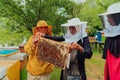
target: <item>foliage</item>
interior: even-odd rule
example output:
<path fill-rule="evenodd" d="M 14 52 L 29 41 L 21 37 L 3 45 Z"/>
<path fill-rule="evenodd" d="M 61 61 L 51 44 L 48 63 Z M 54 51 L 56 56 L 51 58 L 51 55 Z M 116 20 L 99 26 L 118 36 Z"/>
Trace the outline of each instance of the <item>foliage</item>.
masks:
<path fill-rule="evenodd" d="M 88 35 L 94 37 L 97 32 L 98 31 L 94 28 L 96 27 L 90 26 L 89 25 L 88 31 Z"/>
<path fill-rule="evenodd" d="M 4 44 L 8 44 L 10 46 L 16 45 L 20 45 L 22 42 L 24 38 L 28 38 L 30 35 L 29 33 L 28 35 L 29 31 L 27 31 L 27 29 L 22 26 L 21 26 L 14 21 L 10 20 L 6 18 L 0 18 L 0 44 L 4 46 Z"/>
<path fill-rule="evenodd" d="M 63 7 L 67 5 L 64 4 L 68 4 L 68 6 L 70 1 L 68 0 L 21 0 L 23 1 L 19 0 L 2 0 L 1 2 L 0 0 L 1 4 L 2 7 L 0 11 L 2 11 L 2 14 L 1 15 L 8 18 L 12 20 L 14 20 L 21 25 L 26 27 L 26 29 L 29 29 L 27 30 L 32 31 L 32 27 L 36 26 L 37 21 L 39 21 L 41 19 L 46 20 L 49 24 L 54 26 L 58 28 L 57 26 L 61 24 L 60 22 L 62 21 L 62 24 L 65 18 L 65 16 L 61 14 L 57 14 L 57 13 L 60 8 L 65 8 Z M 58 22 L 59 20 L 59 24 Z"/>
<path fill-rule="evenodd" d="M 89 1 L 88 1 L 83 5 L 85 6 L 87 6 L 83 8 L 81 13 L 80 14 L 81 19 L 84 20 L 88 22 L 88 25 L 93 26 L 97 26 L 97 25 L 101 26 L 101 25 L 98 15 L 100 12 L 101 11 L 102 11 L 101 7 L 97 5 L 97 3 L 96 2 L 92 0 L 92 1 L 91 3 L 91 0 Z"/>

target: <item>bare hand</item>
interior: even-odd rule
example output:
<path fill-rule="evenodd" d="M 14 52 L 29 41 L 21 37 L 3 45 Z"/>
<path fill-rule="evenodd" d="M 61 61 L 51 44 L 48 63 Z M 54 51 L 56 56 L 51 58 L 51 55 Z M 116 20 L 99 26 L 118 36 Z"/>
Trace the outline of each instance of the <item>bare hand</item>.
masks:
<path fill-rule="evenodd" d="M 39 37 L 35 36 L 32 37 L 32 42 L 35 43 L 37 43 L 39 39 Z"/>
<path fill-rule="evenodd" d="M 39 37 L 44 37 L 45 34 L 40 32 L 37 32 L 35 36 L 41 38 Z"/>
<path fill-rule="evenodd" d="M 83 47 L 76 43 L 72 43 L 71 46 L 72 49 L 77 49 L 78 50 L 83 51 Z"/>
<path fill-rule="evenodd" d="M 44 37 L 44 34 L 39 32 L 37 32 L 35 36 L 32 37 L 32 39 L 33 43 L 39 42 L 38 41 L 40 37 Z"/>

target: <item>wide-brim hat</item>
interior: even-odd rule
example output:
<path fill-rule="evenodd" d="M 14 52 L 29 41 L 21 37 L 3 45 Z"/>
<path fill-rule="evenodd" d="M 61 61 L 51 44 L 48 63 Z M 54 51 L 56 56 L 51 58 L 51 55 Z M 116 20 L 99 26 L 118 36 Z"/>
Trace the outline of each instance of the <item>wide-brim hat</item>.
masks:
<path fill-rule="evenodd" d="M 112 14 L 120 13 L 120 3 L 117 3 L 110 5 L 105 13 L 99 14 L 99 16 Z"/>
<path fill-rule="evenodd" d="M 39 20 L 41 21 L 38 21 L 36 27 L 39 27 L 48 26 L 47 22 L 43 20 Z"/>
<path fill-rule="evenodd" d="M 69 20 L 68 21 L 68 22 L 64 24 L 60 25 L 63 26 L 75 26 L 83 24 L 87 24 L 87 22 L 85 21 L 80 21 L 80 19 L 78 18 L 73 18 Z"/>
<path fill-rule="evenodd" d="M 47 27 L 51 29 L 53 27 L 49 25 L 48 25 L 46 21 L 42 20 L 40 20 L 39 22 L 38 20 L 36 27 Z"/>
<path fill-rule="evenodd" d="M 42 20 L 40 20 L 36 23 L 38 24 L 34 27 L 33 28 L 33 35 L 34 35 L 38 32 L 37 28 L 44 27 L 48 27 L 48 33 L 46 34 L 52 35 L 52 26 L 48 25 L 46 21 Z"/>

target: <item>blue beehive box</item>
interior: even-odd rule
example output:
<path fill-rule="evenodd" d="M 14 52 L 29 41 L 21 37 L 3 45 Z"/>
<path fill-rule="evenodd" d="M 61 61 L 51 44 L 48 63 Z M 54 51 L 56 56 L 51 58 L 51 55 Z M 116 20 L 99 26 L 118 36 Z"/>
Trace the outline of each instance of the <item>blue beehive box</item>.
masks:
<path fill-rule="evenodd" d="M 0 50 L 0 56 L 6 56 L 16 53 L 18 50 Z"/>
<path fill-rule="evenodd" d="M 101 43 L 102 39 L 102 35 L 100 31 L 98 31 L 97 34 L 97 41 L 100 41 Z"/>

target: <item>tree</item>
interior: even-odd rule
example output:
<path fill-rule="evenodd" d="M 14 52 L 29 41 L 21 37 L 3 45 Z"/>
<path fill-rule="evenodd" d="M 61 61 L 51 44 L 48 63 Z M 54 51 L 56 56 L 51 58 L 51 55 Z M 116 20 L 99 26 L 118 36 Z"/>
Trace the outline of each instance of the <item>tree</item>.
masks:
<path fill-rule="evenodd" d="M 23 26 L 30 31 L 32 31 L 32 27 L 36 26 L 37 21 L 41 19 L 43 19 L 47 21 L 50 25 L 54 26 L 53 29 L 55 34 L 59 34 L 57 33 L 61 32 L 61 28 L 60 25 L 64 23 L 65 23 L 65 21 L 73 17 L 78 17 L 78 15 L 80 12 L 80 10 L 82 6 L 81 4 L 79 5 L 74 2 L 70 0 L 1 0 L 0 2 L 0 6 L 3 6 L 0 8 L 1 14 L 1 16 L 6 17 L 17 22 L 18 23 Z"/>
<path fill-rule="evenodd" d="M 26 27 L 21 27 L 23 26 L 19 27 L 20 25 L 15 22 L 16 21 L 10 20 L 7 18 L 5 18 L 1 17 L 0 20 L 0 45 L 3 45 L 7 43 L 9 46 L 18 45 L 20 45 L 24 39 L 25 38 L 27 38 L 31 35 L 27 33 L 29 33 L 29 31 L 24 28 Z"/>

